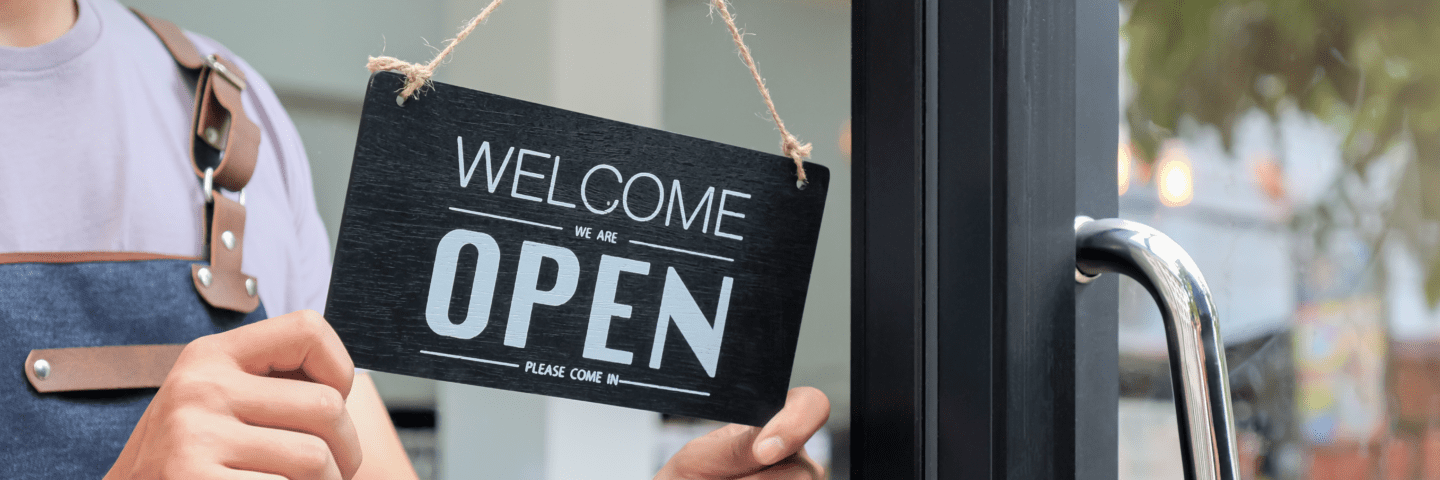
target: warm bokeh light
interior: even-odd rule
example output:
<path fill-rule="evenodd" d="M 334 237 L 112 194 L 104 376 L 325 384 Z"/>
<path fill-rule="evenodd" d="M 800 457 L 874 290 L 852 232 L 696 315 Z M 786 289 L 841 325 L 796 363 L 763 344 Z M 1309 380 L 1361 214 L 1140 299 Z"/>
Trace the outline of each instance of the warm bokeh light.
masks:
<path fill-rule="evenodd" d="M 1131 166 L 1133 162 L 1133 158 L 1130 147 L 1124 143 L 1120 143 L 1118 148 L 1117 163 L 1118 187 L 1118 194 L 1123 195 L 1127 192 L 1130 185 L 1131 171 Z"/>
<path fill-rule="evenodd" d="M 851 157 L 851 121 L 847 118 L 842 125 L 838 139 L 838 145 L 843 157 L 845 158 L 848 163 Z"/>
<path fill-rule="evenodd" d="M 1272 155 L 1266 154 L 1253 159 L 1252 170 L 1256 184 L 1270 200 L 1278 202 L 1285 200 L 1287 194 L 1285 186 L 1284 172 L 1280 165 Z"/>
<path fill-rule="evenodd" d="M 1151 180 L 1152 180 L 1155 166 L 1153 162 L 1142 161 L 1132 164 L 1135 169 L 1135 174 L 1132 176 L 1142 185 L 1148 185 Z"/>
<path fill-rule="evenodd" d="M 1175 207 L 1187 205 L 1193 198 L 1193 177 L 1190 162 L 1183 149 L 1177 146 L 1166 148 L 1160 159 L 1156 179 L 1157 186 L 1161 202 L 1166 206 Z"/>

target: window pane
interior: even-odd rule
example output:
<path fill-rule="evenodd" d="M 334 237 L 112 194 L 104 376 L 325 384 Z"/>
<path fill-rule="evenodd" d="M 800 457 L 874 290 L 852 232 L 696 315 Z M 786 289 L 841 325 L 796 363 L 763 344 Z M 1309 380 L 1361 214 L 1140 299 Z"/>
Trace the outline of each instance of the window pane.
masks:
<path fill-rule="evenodd" d="M 1433 478 L 1440 473 L 1440 318 L 1440 258 L 1435 255 L 1440 224 L 1440 95 L 1440 5 L 1424 0 L 1370 2 L 1213 0 L 1209 1 L 1122 0 L 1119 188 L 1121 217 L 1149 224 L 1175 238 L 1195 259 L 1215 294 L 1228 355 L 1243 478 Z M 1127 280 L 1121 286 L 1121 361 L 1120 450 L 1122 478 L 1182 478 L 1163 326 L 1147 292 Z"/>

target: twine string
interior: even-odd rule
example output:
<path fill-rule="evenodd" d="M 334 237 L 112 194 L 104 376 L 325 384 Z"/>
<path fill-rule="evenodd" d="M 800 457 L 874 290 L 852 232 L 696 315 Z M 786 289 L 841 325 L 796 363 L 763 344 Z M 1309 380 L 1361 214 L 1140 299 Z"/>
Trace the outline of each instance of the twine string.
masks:
<path fill-rule="evenodd" d="M 743 35 L 737 26 L 725 0 L 711 0 L 712 13 L 717 10 L 725 22 L 742 59 L 749 70 L 781 136 L 781 152 L 794 161 L 798 179 L 797 185 L 802 187 L 809 182 L 802 162 L 810 156 L 813 146 L 809 143 L 803 143 L 789 132 L 780 116 L 770 93 L 748 47 L 744 42 Z M 406 76 L 406 84 L 397 97 L 397 102 L 403 105 L 406 99 L 416 96 L 420 90 L 429 85 L 436 70 L 443 60 L 505 0 L 493 0 L 481 12 L 467 23 L 455 37 L 447 41 L 445 47 L 429 62 L 423 65 L 404 61 L 391 56 L 369 57 L 366 67 L 372 72 L 392 69 Z"/>
<path fill-rule="evenodd" d="M 392 70 L 404 74 L 407 78 L 405 86 L 397 98 L 397 102 L 402 103 L 408 98 L 415 96 L 423 87 L 428 86 L 435 71 L 444 59 L 451 54 L 458 43 L 462 41 L 482 23 L 505 0 L 494 0 L 476 16 L 469 21 L 455 37 L 447 41 L 445 47 L 429 62 L 423 65 L 404 61 L 394 57 L 386 56 L 376 57 L 372 56 L 368 58 L 367 67 L 369 71 L 374 72 L 385 70 Z"/>
<path fill-rule="evenodd" d="M 726 24 L 739 51 L 742 60 L 749 69 L 760 93 L 781 135 L 781 151 L 794 161 L 800 185 L 809 184 L 803 165 L 803 161 L 810 156 L 813 146 L 809 143 L 802 143 L 793 135 L 789 133 L 778 113 L 774 102 L 768 90 L 749 49 L 743 41 L 743 35 L 739 30 L 728 8 L 725 0 L 711 0 L 712 11 L 718 10 Z"/>

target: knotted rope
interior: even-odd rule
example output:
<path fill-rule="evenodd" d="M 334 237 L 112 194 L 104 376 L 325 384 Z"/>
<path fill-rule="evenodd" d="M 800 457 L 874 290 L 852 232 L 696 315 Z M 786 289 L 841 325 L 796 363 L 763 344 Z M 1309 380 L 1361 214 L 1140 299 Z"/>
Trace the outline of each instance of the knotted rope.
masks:
<path fill-rule="evenodd" d="M 734 42 L 738 47 L 741 58 L 749 69 L 776 125 L 781 135 L 781 151 L 795 162 L 798 179 L 801 184 L 809 184 L 803 165 L 803 161 L 810 156 L 813 146 L 809 143 L 802 143 L 793 135 L 789 133 L 779 115 L 774 102 L 767 88 L 749 49 L 743 41 L 743 35 L 736 26 L 734 19 L 729 11 L 725 0 L 711 0 L 712 12 L 718 10 L 726 23 Z"/>
<path fill-rule="evenodd" d="M 493 0 L 458 33 L 456 37 L 447 41 L 445 47 L 428 63 L 423 65 L 407 62 L 391 56 L 369 57 L 367 67 L 371 73 L 384 70 L 392 70 L 404 74 L 407 78 L 405 86 L 397 98 L 397 102 L 403 104 L 406 99 L 416 95 L 421 88 L 428 85 L 432 76 L 444 58 L 452 52 L 458 43 L 462 41 L 500 5 L 504 0 Z"/>
<path fill-rule="evenodd" d="M 742 60 L 748 68 L 780 133 L 782 153 L 794 161 L 800 186 L 809 183 L 803 165 L 804 160 L 810 157 L 813 146 L 809 143 L 803 143 L 787 130 L 754 60 L 750 50 L 743 41 L 743 35 L 738 28 L 725 0 L 711 0 L 712 13 L 718 11 L 725 22 L 739 51 Z M 428 63 L 423 65 L 407 62 L 391 56 L 369 57 L 366 67 L 372 72 L 391 70 L 404 74 L 407 80 L 405 86 L 397 97 L 397 103 L 403 104 L 405 100 L 418 94 L 419 90 L 428 85 L 438 66 L 454 49 L 458 43 L 462 41 L 501 4 L 504 0 L 493 0 L 453 38 L 447 41 L 445 47 Z"/>

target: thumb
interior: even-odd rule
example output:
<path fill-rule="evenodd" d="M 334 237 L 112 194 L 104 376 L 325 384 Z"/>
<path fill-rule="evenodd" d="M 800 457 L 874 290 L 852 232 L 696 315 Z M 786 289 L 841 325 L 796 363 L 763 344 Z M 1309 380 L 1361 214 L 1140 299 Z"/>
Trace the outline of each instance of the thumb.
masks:
<path fill-rule="evenodd" d="M 795 453 L 821 428 L 828 419 L 830 408 L 828 398 L 819 390 L 812 387 L 797 387 L 788 393 L 785 405 L 759 432 L 752 446 L 752 453 L 757 462 L 767 465 L 771 465 Z"/>

